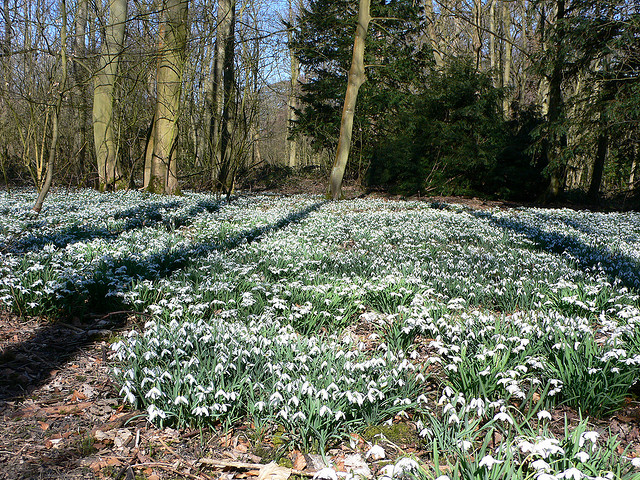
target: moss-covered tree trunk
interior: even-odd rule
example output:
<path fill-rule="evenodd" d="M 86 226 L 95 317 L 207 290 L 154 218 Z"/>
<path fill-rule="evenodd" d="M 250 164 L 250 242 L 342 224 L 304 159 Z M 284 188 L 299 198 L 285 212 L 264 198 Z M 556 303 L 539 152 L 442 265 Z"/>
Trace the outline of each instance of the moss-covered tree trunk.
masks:
<path fill-rule="evenodd" d="M 100 61 L 100 65 L 94 81 L 93 120 L 94 143 L 98 169 L 100 190 L 124 188 L 128 185 L 122 174 L 122 169 L 118 159 L 117 144 L 114 133 L 114 121 L 113 114 L 114 90 L 117 77 L 118 63 L 124 47 L 125 27 L 127 16 L 127 0 L 110 0 L 109 5 L 109 22 L 105 30 L 105 36 Z"/>
<path fill-rule="evenodd" d="M 366 79 L 364 61 L 365 43 L 368 27 L 371 20 L 370 11 L 370 0 L 359 0 L 359 11 L 353 50 L 352 61 L 348 76 L 348 82 L 342 114 L 339 139 L 336 156 L 329 180 L 329 197 L 334 200 L 340 199 L 343 179 L 347 164 L 349 155 L 357 97 L 359 89 Z"/>
<path fill-rule="evenodd" d="M 181 89 L 186 50 L 188 0 L 166 0 L 164 4 L 164 20 L 160 30 L 158 53 L 159 57 L 157 72 L 157 100 L 154 120 L 147 150 L 150 154 L 148 180 L 146 190 L 154 193 L 175 194 L 180 194 L 177 178 L 176 153 L 178 134 L 178 119 L 180 108 Z"/>

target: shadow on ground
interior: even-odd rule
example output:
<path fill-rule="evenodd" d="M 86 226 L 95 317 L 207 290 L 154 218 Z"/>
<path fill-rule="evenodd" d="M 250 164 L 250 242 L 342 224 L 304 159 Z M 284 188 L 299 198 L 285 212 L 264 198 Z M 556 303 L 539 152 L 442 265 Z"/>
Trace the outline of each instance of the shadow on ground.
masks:
<path fill-rule="evenodd" d="M 117 259 L 110 257 L 102 258 L 94 270 L 83 278 L 68 279 L 66 293 L 52 296 L 47 300 L 57 305 L 61 318 L 81 317 L 85 314 L 100 311 L 107 317 L 117 318 L 116 314 L 123 306 L 117 293 L 126 291 L 134 282 L 146 279 L 157 279 L 165 277 L 213 251 L 229 251 L 241 245 L 260 241 L 269 233 L 283 229 L 304 219 L 322 206 L 325 202 L 318 202 L 302 210 L 293 213 L 268 226 L 252 228 L 220 241 L 196 244 L 155 253 L 141 259 Z M 87 325 L 84 329 L 53 322 L 43 326 L 29 339 L 0 352 L 0 400 L 18 400 L 26 397 L 34 390 L 46 383 L 52 372 L 63 367 L 83 348 L 93 342 L 95 338 L 90 329 L 95 330 L 96 325 Z M 112 322 L 108 328 L 120 325 Z M 134 276 L 126 274 L 131 271 L 136 272 Z M 85 286 L 81 290 L 77 288 L 78 284 Z M 136 223 L 141 218 L 136 214 Z M 118 281 L 119 275 L 123 281 Z"/>

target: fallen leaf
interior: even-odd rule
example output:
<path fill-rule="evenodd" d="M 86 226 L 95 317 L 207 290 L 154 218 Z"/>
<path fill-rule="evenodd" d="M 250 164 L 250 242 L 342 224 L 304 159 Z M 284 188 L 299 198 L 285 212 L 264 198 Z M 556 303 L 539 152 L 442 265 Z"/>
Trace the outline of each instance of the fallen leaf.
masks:
<path fill-rule="evenodd" d="M 76 402 L 80 400 L 84 400 L 87 398 L 85 394 L 76 390 L 74 390 L 74 391 L 70 397 L 69 398 L 70 401 L 72 402 Z"/>
<path fill-rule="evenodd" d="M 248 451 L 248 447 L 247 445 L 239 442 L 235 449 L 237 452 L 241 453 L 245 453 Z"/>
<path fill-rule="evenodd" d="M 160 478 L 157 474 L 153 474 L 148 476 L 148 480 L 160 480 Z"/>
<path fill-rule="evenodd" d="M 307 464 L 306 460 L 303 454 L 299 451 L 294 451 L 292 455 L 293 455 L 293 468 L 297 470 L 303 470 L 306 468 Z"/>
<path fill-rule="evenodd" d="M 40 421 L 38 421 L 38 423 L 43 431 L 45 431 L 49 429 L 50 425 L 47 423 Z"/>
<path fill-rule="evenodd" d="M 258 480 L 286 480 L 290 477 L 291 473 L 291 469 L 277 465 L 274 461 L 262 467 L 258 476 Z"/>

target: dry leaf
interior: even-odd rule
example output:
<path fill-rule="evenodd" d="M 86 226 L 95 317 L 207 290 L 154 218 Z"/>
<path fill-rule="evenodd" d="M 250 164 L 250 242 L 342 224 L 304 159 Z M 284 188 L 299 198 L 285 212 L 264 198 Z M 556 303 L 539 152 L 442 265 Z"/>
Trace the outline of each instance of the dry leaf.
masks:
<path fill-rule="evenodd" d="M 270 463 L 265 465 L 261 468 L 258 476 L 258 480 L 286 480 L 290 477 L 291 473 L 291 469 L 277 465 L 274 461 Z"/>
<path fill-rule="evenodd" d="M 160 480 L 160 478 L 157 474 L 153 474 L 149 476 L 148 475 L 148 480 Z"/>
<path fill-rule="evenodd" d="M 306 459 L 302 453 L 298 451 L 294 451 L 293 454 L 293 468 L 300 471 L 305 469 L 307 465 Z"/>
<path fill-rule="evenodd" d="M 70 397 L 69 398 L 70 401 L 72 402 L 76 402 L 80 400 L 84 400 L 87 398 L 85 394 L 76 390 L 74 390 L 74 391 Z"/>
<path fill-rule="evenodd" d="M 48 429 L 50 425 L 47 423 L 40 421 L 38 421 L 38 423 L 43 431 L 49 430 Z"/>
<path fill-rule="evenodd" d="M 248 447 L 247 445 L 239 442 L 235 449 L 237 452 L 241 453 L 245 453 L 248 451 Z"/>

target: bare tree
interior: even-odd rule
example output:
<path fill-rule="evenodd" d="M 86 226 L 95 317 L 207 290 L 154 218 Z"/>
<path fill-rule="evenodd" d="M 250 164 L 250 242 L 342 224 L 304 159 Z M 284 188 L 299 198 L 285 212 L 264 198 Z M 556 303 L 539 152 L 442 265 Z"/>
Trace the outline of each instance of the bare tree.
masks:
<path fill-rule="evenodd" d="M 109 0 L 109 22 L 105 30 L 99 69 L 95 76 L 94 85 L 93 112 L 93 127 L 95 148 L 98 170 L 100 190 L 124 188 L 127 184 L 122 174 L 122 169 L 118 157 L 118 147 L 114 133 L 114 117 L 113 113 L 114 95 L 114 89 L 117 78 L 118 65 L 124 47 L 125 29 L 127 17 L 127 0 Z"/>
<path fill-rule="evenodd" d="M 348 76 L 348 83 L 342 113 L 340 131 L 336 155 L 329 181 L 329 189 L 328 196 L 334 200 L 340 199 L 342 194 L 342 183 L 348 160 L 349 155 L 358 90 L 366 79 L 364 60 L 365 43 L 368 27 L 371 20 L 370 9 L 370 0 L 359 0 L 358 20 L 353 49 L 352 61 Z"/>
<path fill-rule="evenodd" d="M 164 19 L 159 34 L 157 80 L 157 94 L 155 114 L 147 150 L 151 152 L 149 168 L 149 175 L 146 190 L 154 193 L 175 194 L 179 193 L 176 150 L 178 137 L 178 119 L 180 108 L 180 101 L 182 90 L 182 76 L 185 60 L 187 36 L 188 0 L 165 0 L 163 5 Z"/>

